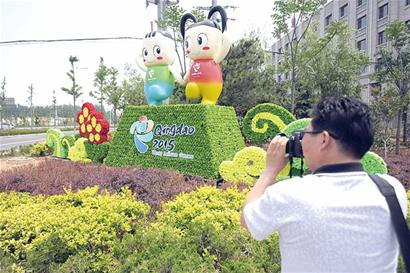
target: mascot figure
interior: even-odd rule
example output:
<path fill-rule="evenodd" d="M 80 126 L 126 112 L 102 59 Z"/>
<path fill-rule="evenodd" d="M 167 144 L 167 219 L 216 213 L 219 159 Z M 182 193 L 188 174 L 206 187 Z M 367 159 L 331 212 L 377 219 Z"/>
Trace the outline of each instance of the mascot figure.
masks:
<path fill-rule="evenodd" d="M 227 17 L 225 10 L 220 6 L 215 6 L 209 12 L 207 20 L 198 23 L 196 17 L 190 13 L 184 14 L 181 19 L 180 24 L 180 31 L 184 41 L 184 48 L 187 56 L 192 60 L 189 72 L 185 75 L 184 79 L 187 84 L 185 90 L 185 94 L 188 99 L 196 100 L 202 98 L 201 104 L 210 104 L 215 105 L 222 91 L 223 82 L 220 62 L 225 58 L 229 51 L 231 44 L 225 33 Z M 210 19 L 215 12 L 219 12 L 221 16 L 222 28 L 216 20 Z M 185 28 L 186 20 L 191 19 L 194 23 Z"/>
<path fill-rule="evenodd" d="M 172 65 L 174 62 L 174 42 L 171 35 L 167 32 L 163 31 L 154 31 L 147 34 L 144 39 L 142 53 L 137 63 L 141 70 L 146 71 L 144 90 L 148 105 L 162 105 L 173 93 L 175 80 L 181 83 L 183 83 L 182 79 L 178 72 L 173 70 Z"/>

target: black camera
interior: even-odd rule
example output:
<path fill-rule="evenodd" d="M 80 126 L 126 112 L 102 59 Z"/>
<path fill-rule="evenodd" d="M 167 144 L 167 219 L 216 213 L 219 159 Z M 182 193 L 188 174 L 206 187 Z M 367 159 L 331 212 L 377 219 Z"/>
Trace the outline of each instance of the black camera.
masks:
<path fill-rule="evenodd" d="M 301 140 L 303 136 L 302 132 L 298 131 L 296 131 L 292 133 L 292 134 L 289 138 L 289 140 L 286 145 L 286 152 L 289 156 L 289 158 L 297 157 L 302 158 L 303 158 L 303 154 Z M 284 133 L 279 133 L 278 135 L 282 136 L 287 137 Z"/>

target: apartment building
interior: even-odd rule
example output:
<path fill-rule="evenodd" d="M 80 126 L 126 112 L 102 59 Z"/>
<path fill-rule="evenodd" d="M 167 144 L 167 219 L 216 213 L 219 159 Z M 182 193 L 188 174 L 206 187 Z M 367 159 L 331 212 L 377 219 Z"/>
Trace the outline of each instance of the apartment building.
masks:
<path fill-rule="evenodd" d="M 334 0 L 325 2 L 319 14 L 313 19 L 319 22 L 318 31 L 320 35 L 324 35 L 326 27 L 333 21 L 338 20 L 344 20 L 353 31 L 352 46 L 367 55 L 373 63 L 376 61 L 376 54 L 379 46 L 386 44 L 386 35 L 385 30 L 388 23 L 397 20 L 404 21 L 410 27 L 410 0 Z M 374 63 L 361 69 L 360 83 L 365 86 L 362 93 L 362 100 L 369 102 L 371 83 L 370 76 L 374 71 Z M 280 64 L 283 57 L 281 53 L 289 48 L 289 42 L 288 35 L 284 35 L 274 43 L 272 47 L 273 57 L 273 62 L 276 66 Z M 298 37 L 306 27 L 306 23 L 302 23 L 292 30 L 290 34 L 294 31 Z M 277 81 L 289 80 L 289 73 L 275 75 Z"/>

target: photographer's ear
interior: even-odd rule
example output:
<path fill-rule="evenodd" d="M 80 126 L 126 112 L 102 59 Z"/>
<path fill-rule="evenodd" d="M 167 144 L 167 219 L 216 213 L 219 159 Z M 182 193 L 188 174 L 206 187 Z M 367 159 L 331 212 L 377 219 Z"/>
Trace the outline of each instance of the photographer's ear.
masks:
<path fill-rule="evenodd" d="M 323 131 L 320 135 L 321 147 L 320 146 L 321 151 L 322 149 L 326 149 L 330 144 L 331 138 L 328 132 L 327 131 Z"/>

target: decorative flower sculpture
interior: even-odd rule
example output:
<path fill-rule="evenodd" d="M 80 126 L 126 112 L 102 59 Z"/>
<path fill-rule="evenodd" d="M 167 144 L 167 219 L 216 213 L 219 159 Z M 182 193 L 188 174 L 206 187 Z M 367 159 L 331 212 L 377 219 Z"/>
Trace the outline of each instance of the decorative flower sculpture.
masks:
<path fill-rule="evenodd" d="M 79 126 L 80 136 L 87 138 L 89 143 L 94 144 L 100 144 L 108 140 L 109 126 L 109 122 L 104 118 L 103 114 L 95 110 L 93 104 L 89 103 L 84 103 L 81 111 L 77 115 L 77 121 L 80 127 Z"/>
<path fill-rule="evenodd" d="M 151 120 L 147 120 L 149 119 L 145 116 L 141 116 L 138 121 L 133 123 L 130 129 L 130 133 L 134 135 L 134 142 L 136 146 L 137 151 L 140 153 L 144 153 L 148 150 L 148 146 L 145 142 L 150 142 L 153 138 L 153 134 L 152 130 L 154 126 L 154 122 Z"/>

